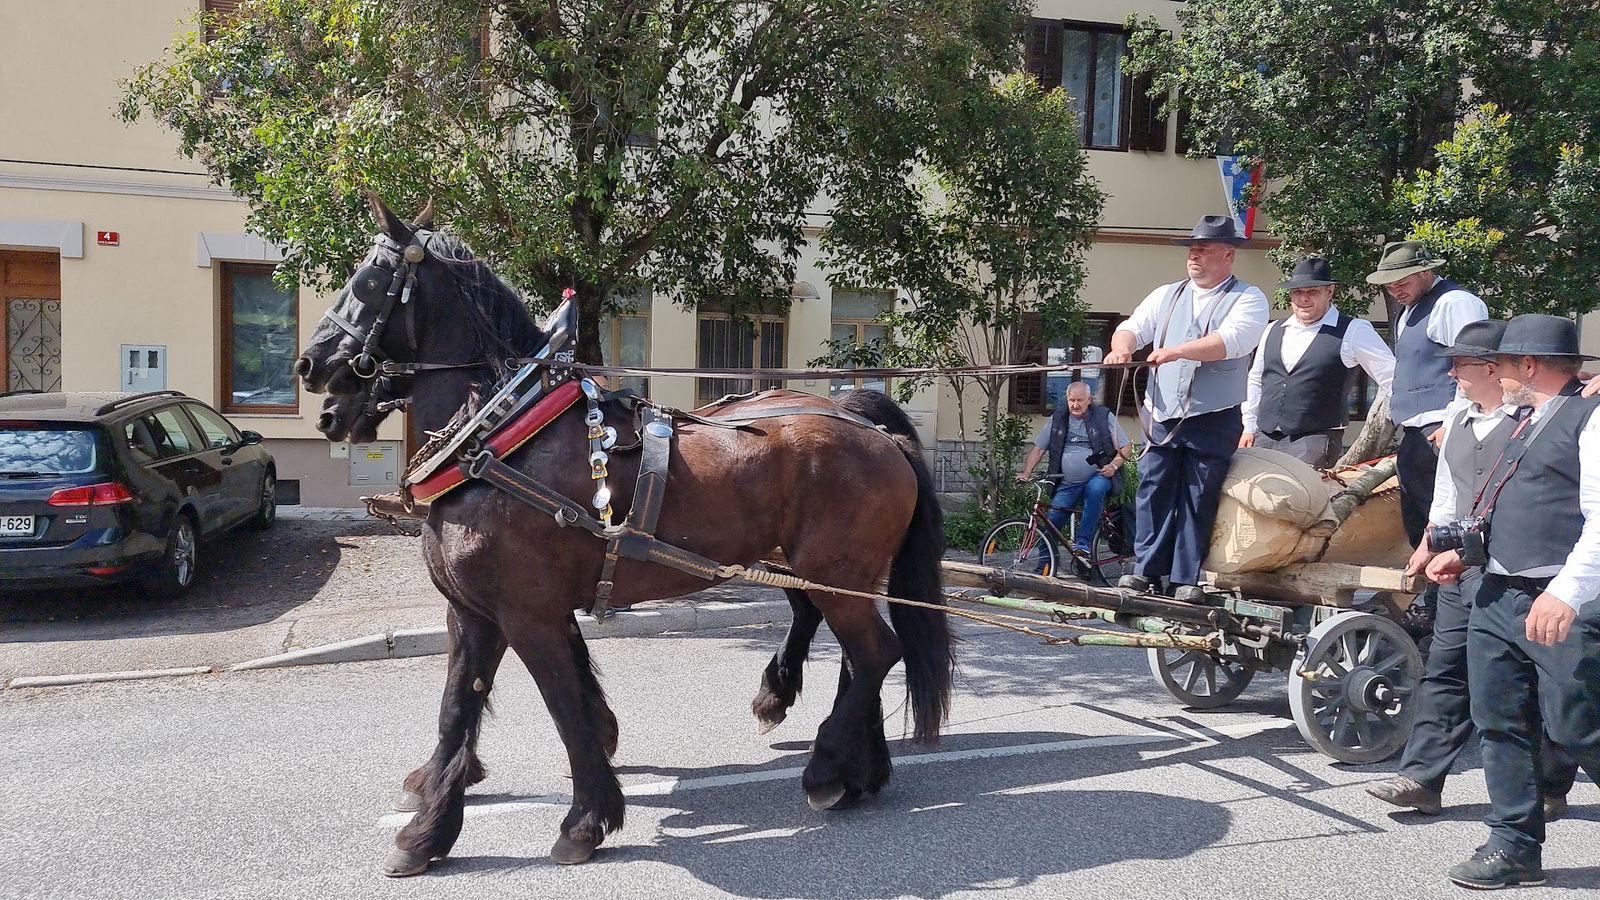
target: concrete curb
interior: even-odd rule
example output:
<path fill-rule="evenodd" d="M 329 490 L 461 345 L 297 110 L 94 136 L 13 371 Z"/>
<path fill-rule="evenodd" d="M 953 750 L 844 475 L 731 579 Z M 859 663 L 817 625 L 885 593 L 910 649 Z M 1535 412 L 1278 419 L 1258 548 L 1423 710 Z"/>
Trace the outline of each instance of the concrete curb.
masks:
<path fill-rule="evenodd" d="M 5 683 L 6 689 L 57 686 L 266 669 L 283 667 L 404 658 L 442 654 L 446 649 L 446 633 L 443 626 L 381 633 L 244 661 L 223 667 L 202 667 L 46 676 L 18 676 Z M 790 607 L 784 600 L 741 602 L 713 602 L 654 610 L 647 608 L 622 612 L 602 622 L 581 615 L 578 620 L 585 638 L 637 637 L 765 624 L 787 619 Z"/>

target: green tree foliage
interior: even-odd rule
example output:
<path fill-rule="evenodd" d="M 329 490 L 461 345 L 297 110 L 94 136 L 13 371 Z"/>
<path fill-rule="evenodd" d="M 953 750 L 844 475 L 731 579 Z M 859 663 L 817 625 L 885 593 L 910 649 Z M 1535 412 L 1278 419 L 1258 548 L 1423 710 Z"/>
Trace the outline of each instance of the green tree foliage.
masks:
<path fill-rule="evenodd" d="M 152 114 L 179 135 L 182 149 L 248 202 L 250 229 L 287 247 L 284 274 L 321 287 L 340 280 L 371 239 L 360 196 L 369 187 L 394 205 L 416 208 L 431 197 L 470 244 L 538 302 L 574 286 L 580 307 L 579 357 L 599 360 L 598 318 L 614 297 L 643 282 L 689 303 L 712 296 L 746 308 L 766 298 L 786 304 L 806 226 L 832 182 L 884 157 L 848 151 L 842 139 L 862 110 L 883 110 L 913 82 L 934 102 L 1013 67 L 1018 0 L 683 0 L 669 4 L 604 0 L 245 0 L 237 17 L 215 29 L 212 40 L 191 34 L 129 79 L 121 111 L 126 120 Z"/>
<path fill-rule="evenodd" d="M 1059 88 L 1046 92 L 1028 75 L 1013 75 L 995 82 L 969 85 L 950 105 L 905 97 L 898 114 L 874 122 L 869 114 L 850 133 L 854 151 L 877 163 L 859 166 L 835 185 L 838 209 L 822 236 L 827 257 L 843 282 L 900 285 L 912 301 L 888 316 L 896 340 L 875 348 L 881 361 L 891 365 L 952 367 L 1013 361 L 1013 333 L 1025 313 L 1040 313 L 1048 338 L 1070 335 L 1081 321 L 1084 259 L 1105 198 L 1087 170 L 1070 101 Z M 1014 469 L 1017 429 L 1001 408 L 1010 379 L 994 376 L 950 376 L 945 380 L 962 397 L 970 386 L 983 396 L 981 497 L 984 508 L 993 515 Z M 915 378 L 898 382 L 906 393 L 921 385 Z M 866 362 L 858 348 L 850 361 Z"/>
<path fill-rule="evenodd" d="M 1328 253 L 1338 279 L 1357 288 L 1339 293 L 1347 307 L 1363 309 L 1375 294 L 1362 283 L 1385 241 L 1422 236 L 1446 253 L 1448 274 L 1474 286 L 1497 311 L 1583 312 L 1595 307 L 1600 258 L 1591 252 L 1600 205 L 1595 162 L 1600 147 L 1600 7 L 1529 0 L 1191 0 L 1176 12 L 1182 29 L 1175 35 L 1159 30 L 1152 20 L 1138 21 L 1130 70 L 1154 70 L 1157 91 L 1175 90 L 1179 106 L 1191 111 L 1197 150 L 1210 150 L 1231 141 L 1233 151 L 1265 160 L 1270 181 L 1261 204 L 1285 242 L 1280 262 L 1306 249 Z"/>

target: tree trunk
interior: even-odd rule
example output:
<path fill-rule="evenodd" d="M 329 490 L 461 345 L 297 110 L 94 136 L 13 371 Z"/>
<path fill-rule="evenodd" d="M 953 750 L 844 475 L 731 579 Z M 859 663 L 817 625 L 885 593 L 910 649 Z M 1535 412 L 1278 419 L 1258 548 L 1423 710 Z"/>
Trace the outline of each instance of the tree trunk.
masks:
<path fill-rule="evenodd" d="M 1400 436 L 1399 429 L 1391 422 L 1389 413 L 1390 395 L 1386 393 L 1379 396 L 1369 409 L 1363 429 L 1351 446 L 1338 461 L 1338 465 L 1347 466 L 1393 454 L 1398 446 Z"/>
<path fill-rule="evenodd" d="M 599 365 L 604 363 L 599 324 L 602 313 L 602 293 L 597 285 L 581 280 L 574 287 L 575 292 L 574 300 L 578 313 L 578 328 L 575 347 L 575 362 Z"/>

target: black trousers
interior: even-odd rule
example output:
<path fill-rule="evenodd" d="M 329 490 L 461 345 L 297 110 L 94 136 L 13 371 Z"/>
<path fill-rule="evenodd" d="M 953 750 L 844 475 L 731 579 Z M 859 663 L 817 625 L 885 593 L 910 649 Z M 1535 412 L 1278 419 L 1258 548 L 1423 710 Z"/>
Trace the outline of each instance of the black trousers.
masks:
<path fill-rule="evenodd" d="M 1206 555 L 1224 481 L 1242 432 L 1242 415 L 1238 406 L 1185 419 L 1154 422 L 1151 430 L 1153 439 L 1139 460 L 1140 483 L 1135 497 L 1138 511 L 1135 547 L 1135 573 L 1151 578 L 1166 576 L 1172 584 L 1198 585 L 1201 566 Z"/>
<path fill-rule="evenodd" d="M 1265 449 L 1275 449 L 1295 457 L 1315 467 L 1327 469 L 1335 466 L 1343 452 L 1344 428 L 1337 428 L 1293 437 L 1282 434 L 1257 433 L 1254 446 Z"/>
<path fill-rule="evenodd" d="M 1398 773 L 1414 780 L 1433 791 L 1441 791 L 1460 753 L 1467 747 L 1475 733 L 1470 707 L 1468 641 L 1471 604 L 1484 573 L 1476 567 L 1463 573 L 1459 583 L 1439 587 L 1432 642 L 1422 682 L 1413 701 L 1418 707 L 1414 727 L 1405 747 Z M 1565 796 L 1572 787 L 1578 766 L 1570 755 L 1546 741 L 1543 757 L 1542 794 Z"/>
<path fill-rule="evenodd" d="M 1438 460 L 1437 449 L 1428 439 L 1440 426 L 1436 424 L 1418 427 L 1405 427 L 1397 450 L 1396 461 L 1402 518 L 1408 539 L 1414 548 L 1421 541 L 1434 495 L 1434 483 Z"/>
<path fill-rule="evenodd" d="M 1485 573 L 1474 594 L 1468 638 L 1472 718 L 1479 731 L 1491 810 L 1485 821 L 1490 827 L 1489 847 L 1536 859 L 1546 833 L 1541 798 L 1544 746 L 1540 726 L 1587 771 L 1600 771 L 1600 604 L 1600 600 L 1586 604 L 1566 640 L 1546 648 L 1525 637 L 1525 618 L 1543 582 Z"/>

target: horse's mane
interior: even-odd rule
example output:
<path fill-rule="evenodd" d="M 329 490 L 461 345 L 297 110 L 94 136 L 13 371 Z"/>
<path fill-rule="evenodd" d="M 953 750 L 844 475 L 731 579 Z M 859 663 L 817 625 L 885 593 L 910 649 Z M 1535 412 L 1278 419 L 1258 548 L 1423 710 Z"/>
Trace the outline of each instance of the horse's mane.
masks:
<path fill-rule="evenodd" d="M 529 311 L 520 294 L 510 287 L 483 261 L 477 258 L 459 237 L 447 231 L 437 231 L 428 239 L 428 250 L 437 260 L 451 267 L 464 299 L 463 307 L 488 359 L 497 362 L 495 383 L 476 386 L 475 390 L 495 391 L 510 373 L 498 364 L 501 360 L 533 355 L 545 345 L 546 337 Z"/>

